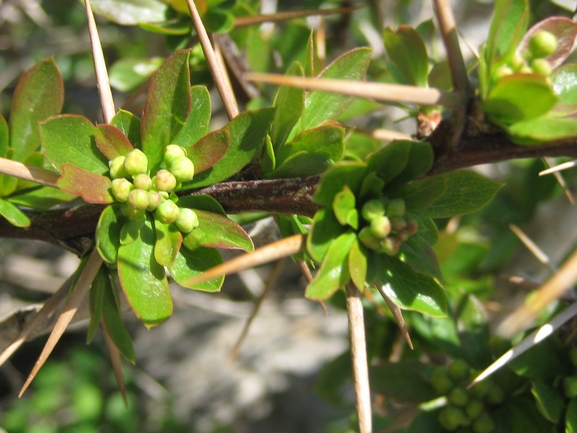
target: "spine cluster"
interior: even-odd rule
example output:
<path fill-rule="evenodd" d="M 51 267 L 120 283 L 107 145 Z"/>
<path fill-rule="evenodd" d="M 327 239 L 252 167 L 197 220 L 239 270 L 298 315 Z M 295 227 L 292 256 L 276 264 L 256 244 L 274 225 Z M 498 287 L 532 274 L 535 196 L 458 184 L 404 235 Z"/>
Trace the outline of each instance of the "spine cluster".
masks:
<path fill-rule="evenodd" d="M 197 215 L 192 209 L 180 208 L 176 203 L 178 199 L 174 192 L 182 183 L 192 180 L 194 173 L 194 163 L 186 156 L 186 150 L 179 145 L 171 144 L 166 147 L 164 153 L 164 161 L 166 168 L 158 171 L 155 176 L 150 177 L 148 169 L 148 158 L 140 149 L 134 149 L 124 156 L 119 156 L 112 160 L 109 164 L 112 181 L 112 192 L 117 201 L 122 203 L 122 213 L 131 220 L 143 219 L 146 211 L 154 213 L 156 219 L 165 224 L 174 223 L 180 232 L 189 233 L 200 224 Z"/>

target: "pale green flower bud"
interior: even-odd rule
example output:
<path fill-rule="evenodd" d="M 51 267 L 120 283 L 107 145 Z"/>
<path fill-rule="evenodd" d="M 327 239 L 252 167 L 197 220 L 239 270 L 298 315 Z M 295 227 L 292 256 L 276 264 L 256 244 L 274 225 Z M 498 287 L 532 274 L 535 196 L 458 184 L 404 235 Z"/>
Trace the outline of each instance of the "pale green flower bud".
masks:
<path fill-rule="evenodd" d="M 165 224 L 169 224 L 174 222 L 178 217 L 180 212 L 178 206 L 171 200 L 166 200 L 160 204 L 155 211 L 155 215 L 157 219 L 161 222 Z"/>
<path fill-rule="evenodd" d="M 194 173 L 194 165 L 191 160 L 184 156 L 180 156 L 175 158 L 169 166 L 169 170 L 174 176 L 178 182 L 186 182 L 192 180 Z"/>
<path fill-rule="evenodd" d="M 502 65 L 504 66 L 499 67 L 495 73 L 495 79 L 498 80 L 506 76 L 513 74 L 514 72 L 512 68 L 506 65 Z"/>
<path fill-rule="evenodd" d="M 550 63 L 546 59 L 542 58 L 536 58 L 538 59 L 534 59 L 531 63 L 531 69 L 532 69 L 534 73 L 544 76 L 550 76 L 553 70 Z"/>
<path fill-rule="evenodd" d="M 406 229 L 410 236 L 415 235 L 418 231 L 418 222 L 415 218 L 409 217 L 410 218 L 406 218 Z"/>
<path fill-rule="evenodd" d="M 145 214 L 145 212 L 146 211 L 133 208 L 132 206 L 127 203 L 125 203 L 121 206 L 121 210 L 124 216 L 128 218 L 133 221 L 138 220 L 144 218 Z"/>
<path fill-rule="evenodd" d="M 174 144 L 169 144 L 171 145 L 166 146 L 164 153 L 164 161 L 167 166 L 171 165 L 175 158 L 184 156 L 185 158 L 186 156 L 186 150 L 182 147 L 178 145 Z"/>
<path fill-rule="evenodd" d="M 135 189 L 130 192 L 128 198 L 128 202 L 134 209 L 141 210 L 146 210 L 149 204 L 149 196 L 147 191 L 140 189 Z"/>
<path fill-rule="evenodd" d="M 152 186 L 152 180 L 149 175 L 145 174 L 139 174 L 135 176 L 133 181 L 135 188 L 144 190 L 148 191 Z"/>
<path fill-rule="evenodd" d="M 119 156 L 110 161 L 109 160 L 110 175 L 111 179 L 115 179 L 127 177 L 129 175 L 124 166 L 125 156 Z"/>
<path fill-rule="evenodd" d="M 523 66 L 526 66 L 526 62 L 522 55 L 518 54 L 520 53 L 515 53 L 512 58 L 510 63 L 510 67 L 516 72 L 520 71 Z"/>
<path fill-rule="evenodd" d="M 367 248 L 375 250 L 379 248 L 380 242 L 378 238 L 373 235 L 369 227 L 364 227 L 359 233 L 358 237 L 359 239 Z"/>
<path fill-rule="evenodd" d="M 397 237 L 393 236 L 389 236 L 381 241 L 380 245 L 379 252 L 383 252 L 389 256 L 393 256 L 399 253 L 401 242 Z"/>
<path fill-rule="evenodd" d="M 134 188 L 133 184 L 125 178 L 121 178 L 112 180 L 112 192 L 117 201 L 122 202 L 126 202 L 128 199 L 130 193 Z"/>
<path fill-rule="evenodd" d="M 167 170 L 163 169 L 157 172 L 155 179 L 156 188 L 160 191 L 171 192 L 176 187 L 177 181 L 174 175 Z"/>
<path fill-rule="evenodd" d="M 403 216 L 405 212 L 406 209 L 404 200 L 403 200 L 399 198 L 397 199 L 390 200 L 389 204 L 387 206 L 386 211 L 386 215 L 390 217 L 399 216 Z"/>
<path fill-rule="evenodd" d="M 135 176 L 139 174 L 147 173 L 148 167 L 148 159 L 146 155 L 142 151 L 138 149 L 134 149 L 126 155 L 124 163 L 124 167 L 129 175 Z"/>
<path fill-rule="evenodd" d="M 390 221 L 392 228 L 395 232 L 399 232 L 405 230 L 407 226 L 407 223 L 405 219 L 401 217 L 392 217 L 391 216 Z"/>
<path fill-rule="evenodd" d="M 165 200 L 159 192 L 151 190 L 152 191 L 148 191 L 149 201 L 149 203 L 146 209 L 148 211 L 152 211 L 156 210 L 159 205 Z"/>
<path fill-rule="evenodd" d="M 192 209 L 186 208 L 180 208 L 179 214 L 175 222 L 176 227 L 183 233 L 189 233 L 199 225 L 198 215 Z"/>
<path fill-rule="evenodd" d="M 556 50 L 558 45 L 558 41 L 555 35 L 550 32 L 543 30 L 541 30 L 534 33 L 531 37 L 529 41 L 529 49 L 531 54 L 533 58 L 540 58 L 548 56 Z"/>
<path fill-rule="evenodd" d="M 365 220 L 370 222 L 377 218 L 381 217 L 381 216 L 385 215 L 385 206 L 382 200 L 378 199 L 373 199 L 366 202 L 363 206 L 361 211 L 362 215 Z"/>
<path fill-rule="evenodd" d="M 373 235 L 379 239 L 383 239 L 388 236 L 391 231 L 391 223 L 388 217 L 384 216 L 379 217 L 375 218 L 371 221 L 370 226 L 370 230 Z"/>

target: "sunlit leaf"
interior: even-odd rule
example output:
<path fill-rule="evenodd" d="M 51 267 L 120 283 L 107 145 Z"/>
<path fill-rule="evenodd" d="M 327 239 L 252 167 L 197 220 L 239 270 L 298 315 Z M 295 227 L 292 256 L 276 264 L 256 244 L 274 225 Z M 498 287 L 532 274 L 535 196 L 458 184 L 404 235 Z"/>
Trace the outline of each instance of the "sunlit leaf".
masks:
<path fill-rule="evenodd" d="M 205 271 L 222 263 L 222 258 L 216 249 L 200 247 L 192 251 L 186 248 L 181 248 L 176 257 L 174 265 L 168 268 L 171 275 L 175 281 L 183 286 L 191 289 L 211 292 L 215 292 L 219 291 L 224 281 L 224 276 L 199 283 L 192 284 L 188 284 L 188 280 L 203 273 Z"/>
<path fill-rule="evenodd" d="M 359 162 L 342 161 L 337 164 L 333 165 L 322 174 L 320 182 L 313 196 L 314 201 L 324 206 L 332 206 L 335 195 L 342 191 L 345 185 L 356 195 L 358 193 L 367 170 L 366 164 Z"/>
<path fill-rule="evenodd" d="M 3 217 L 14 226 L 19 227 L 26 227 L 30 226 L 30 220 L 20 209 L 10 202 L 0 198 L 0 215 Z"/>
<path fill-rule="evenodd" d="M 195 173 L 200 173 L 208 169 L 213 166 L 221 160 L 228 150 L 230 145 L 230 134 L 227 128 L 223 128 L 208 135 L 202 138 L 194 145 L 188 149 L 188 157 L 193 161 L 195 168 Z"/>
<path fill-rule="evenodd" d="M 515 143 L 523 145 L 533 145 L 548 141 L 560 140 L 566 138 L 574 137 L 577 133 L 577 122 L 572 118 L 557 118 L 541 117 L 528 121 L 515 123 L 508 128 L 509 133 L 513 136 L 512 138 Z"/>
<path fill-rule="evenodd" d="M 82 197 L 86 202 L 96 204 L 105 204 L 112 203 L 114 199 L 111 193 L 111 188 L 112 184 L 109 177 L 104 176 L 87 171 L 74 165 L 64 164 L 61 168 L 62 176 L 57 180 L 58 187 L 70 194 Z"/>
<path fill-rule="evenodd" d="M 154 221 L 156 233 L 156 242 L 154 250 L 154 256 L 156 261 L 163 266 L 169 266 L 173 265 L 182 243 L 182 233 L 172 224 L 164 224 L 155 219 Z"/>
<path fill-rule="evenodd" d="M 348 266 L 351 279 L 355 285 L 360 291 L 364 291 L 366 283 L 367 275 L 368 261 L 367 257 L 369 253 L 362 243 L 356 238 L 350 249 L 348 260 Z"/>
<path fill-rule="evenodd" d="M 96 230 L 96 247 L 103 260 L 108 263 L 116 263 L 118 251 L 120 245 L 120 237 L 121 229 L 126 219 L 121 213 L 119 205 L 110 205 L 112 206 L 107 206 L 101 214 Z"/>
<path fill-rule="evenodd" d="M 284 145 L 291 131 L 298 121 L 304 109 L 305 91 L 303 89 L 281 86 L 277 93 L 273 106 L 277 107 L 271 127 L 271 137 L 273 148 L 276 152 Z M 300 63 L 294 62 L 289 68 L 285 74 L 292 75 L 303 76 L 304 72 Z"/>
<path fill-rule="evenodd" d="M 68 202 L 74 199 L 76 196 L 59 189 L 50 187 L 37 187 L 30 189 L 26 189 L 22 191 L 18 191 L 10 196 L 8 200 L 14 204 L 31 208 L 37 210 L 47 210 L 57 205 Z"/>
<path fill-rule="evenodd" d="M 355 229 L 358 229 L 358 212 L 356 209 L 356 200 L 354 195 L 346 185 L 345 186 L 342 191 L 338 193 L 335 197 L 332 205 L 335 216 L 341 225 L 349 225 Z"/>
<path fill-rule="evenodd" d="M 128 139 L 134 148 L 141 148 L 141 123 L 140 118 L 129 112 L 124 110 L 120 109 L 113 118 L 110 123 L 110 125 L 114 126 L 120 130 Z"/>
<path fill-rule="evenodd" d="M 136 89 L 147 81 L 160 66 L 164 59 L 159 57 L 154 57 L 150 58 L 127 58 L 121 59 L 113 64 L 109 72 L 110 83 L 111 87 L 122 92 L 130 92 Z"/>
<path fill-rule="evenodd" d="M 417 86 L 426 87 L 429 61 L 425 45 L 422 39 L 417 31 L 407 25 L 402 25 L 396 31 L 389 27 L 385 28 L 383 40 L 388 55 L 403 78 L 402 84 L 408 84 Z"/>
<path fill-rule="evenodd" d="M 225 216 L 219 214 L 196 209 L 195 211 L 199 220 L 199 226 L 191 232 L 184 236 L 184 246 L 193 251 L 200 246 L 215 248 L 236 249 L 241 249 L 247 251 L 254 251 L 254 246 L 251 239 L 239 225 Z"/>
<path fill-rule="evenodd" d="M 128 139 L 121 130 L 114 126 L 107 124 L 97 125 L 95 136 L 96 144 L 100 151 L 110 160 L 112 160 L 119 156 L 125 156 L 134 148 Z"/>
<path fill-rule="evenodd" d="M 531 392 L 536 401 L 541 413 L 550 421 L 554 423 L 558 423 L 564 410 L 564 400 L 563 396 L 559 391 L 559 390 L 548 384 L 543 382 L 532 382 Z"/>
<path fill-rule="evenodd" d="M 445 178 L 439 176 L 435 176 L 418 180 L 402 186 L 386 193 L 387 198 L 401 198 L 405 201 L 406 210 L 410 212 L 422 210 L 428 207 L 444 195 L 447 190 L 447 182 Z"/>
<path fill-rule="evenodd" d="M 313 221 L 310 234 L 307 238 L 307 249 L 313 259 L 320 263 L 324 257 L 333 240 L 345 232 L 346 228 L 339 223 L 330 208 L 324 208 L 316 212 Z"/>
<path fill-rule="evenodd" d="M 97 14 L 101 15 L 113 22 L 123 25 L 135 25 L 140 23 L 161 22 L 165 20 L 167 13 L 170 9 L 168 4 L 159 0 L 92 0 L 91 2 L 93 11 Z"/>
<path fill-rule="evenodd" d="M 193 146 L 203 137 L 208 133 L 211 116 L 211 103 L 209 91 L 205 86 L 192 86 L 191 89 L 192 104 L 191 113 L 179 133 L 174 139 L 173 143 L 180 145 L 188 149 Z"/>

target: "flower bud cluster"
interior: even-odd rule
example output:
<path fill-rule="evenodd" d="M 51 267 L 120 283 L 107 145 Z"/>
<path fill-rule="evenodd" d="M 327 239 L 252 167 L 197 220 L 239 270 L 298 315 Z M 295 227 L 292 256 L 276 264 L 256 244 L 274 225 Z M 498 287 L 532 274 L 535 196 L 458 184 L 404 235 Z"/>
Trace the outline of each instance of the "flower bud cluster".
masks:
<path fill-rule="evenodd" d="M 152 179 L 148 173 L 148 158 L 140 149 L 131 150 L 126 156 L 120 156 L 112 160 L 109 164 L 112 181 L 112 192 L 117 201 L 122 203 L 122 212 L 128 219 L 135 220 L 144 218 L 146 211 L 154 212 L 155 218 L 165 224 L 174 223 L 181 232 L 188 233 L 199 225 L 198 215 L 192 210 L 187 208 L 180 208 L 176 203 L 177 198 L 174 192 L 181 182 L 190 181 L 194 174 L 194 166 L 192 162 L 186 155 L 185 149 L 177 145 L 170 145 L 165 148 L 164 159 L 167 169 L 160 169 Z"/>
<path fill-rule="evenodd" d="M 418 231 L 418 223 L 414 218 L 405 215 L 405 203 L 401 198 L 389 200 L 383 197 L 382 198 L 374 199 L 367 201 L 363 206 L 361 212 L 362 217 L 368 224 L 359 231 L 359 238 L 366 247 L 374 250 L 380 253 L 385 253 L 389 255 L 394 255 L 398 254 L 402 243 L 406 241 Z"/>
<path fill-rule="evenodd" d="M 552 67 L 546 57 L 554 53 L 558 45 L 557 37 L 553 34 L 545 30 L 539 30 L 530 37 L 527 48 L 521 54 L 516 53 L 508 64 L 501 66 L 496 72 L 496 78 L 499 79 L 505 76 L 516 73 L 537 74 L 547 77 L 551 75 L 552 71 Z"/>

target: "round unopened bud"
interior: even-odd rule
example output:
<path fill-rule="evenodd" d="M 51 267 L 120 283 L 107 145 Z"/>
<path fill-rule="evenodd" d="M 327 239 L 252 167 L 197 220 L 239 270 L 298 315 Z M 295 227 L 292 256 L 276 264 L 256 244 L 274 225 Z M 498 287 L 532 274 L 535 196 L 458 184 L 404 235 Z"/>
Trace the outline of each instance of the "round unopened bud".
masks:
<path fill-rule="evenodd" d="M 379 239 L 383 239 L 389 235 L 391 231 L 391 222 L 387 216 L 381 216 L 372 220 L 370 224 L 370 229 L 372 234 Z"/>
<path fill-rule="evenodd" d="M 495 73 L 495 79 L 498 80 L 506 76 L 510 75 L 514 73 L 513 69 L 507 65 L 502 65 L 504 66 L 499 67 Z"/>
<path fill-rule="evenodd" d="M 526 66 L 526 62 L 522 55 L 518 54 L 520 53 L 515 53 L 512 58 L 510 62 L 510 66 L 513 70 L 513 71 L 519 72 L 523 66 Z"/>
<path fill-rule="evenodd" d="M 405 219 L 401 217 L 391 217 L 390 220 L 391 226 L 393 231 L 399 232 L 405 230 L 407 226 L 407 223 Z"/>
<path fill-rule="evenodd" d="M 153 211 L 165 200 L 159 192 L 153 190 L 149 191 L 148 190 L 149 202 L 149 203 L 146 209 L 148 211 Z"/>
<path fill-rule="evenodd" d="M 186 150 L 182 147 L 178 145 L 174 144 L 167 145 L 164 151 L 164 161 L 167 166 L 171 165 L 175 158 L 184 156 L 185 158 L 186 156 Z"/>
<path fill-rule="evenodd" d="M 144 218 L 145 214 L 145 212 L 146 211 L 133 208 L 132 206 L 127 203 L 125 203 L 121 206 L 121 210 L 124 216 L 128 218 L 132 221 L 135 221 Z"/>
<path fill-rule="evenodd" d="M 117 201 L 122 202 L 126 202 L 128 199 L 130 193 L 134 188 L 133 184 L 125 178 L 121 178 L 112 180 L 112 192 Z"/>
<path fill-rule="evenodd" d="M 442 395 L 446 394 L 454 387 L 454 383 L 449 376 L 448 371 L 445 367 L 439 366 L 434 369 L 431 374 L 430 378 L 430 382 L 437 392 Z"/>
<path fill-rule="evenodd" d="M 149 196 L 147 191 L 140 189 L 135 189 L 130 192 L 128 198 L 128 202 L 134 209 L 141 210 L 146 210 L 149 204 Z"/>
<path fill-rule="evenodd" d="M 469 377 L 470 368 L 468 364 L 465 360 L 461 359 L 457 359 L 449 366 L 448 370 L 450 375 L 454 380 L 459 381 L 466 379 Z"/>
<path fill-rule="evenodd" d="M 185 156 L 175 157 L 169 166 L 169 170 L 174 176 L 178 182 L 186 182 L 192 180 L 194 173 L 194 165 L 192 161 Z"/>
<path fill-rule="evenodd" d="M 466 405 L 469 400 L 466 390 L 460 387 L 454 387 L 450 392 L 448 396 L 448 399 L 450 403 L 456 406 L 462 407 Z"/>
<path fill-rule="evenodd" d="M 406 242 L 409 238 L 410 237 L 409 232 L 405 229 L 406 230 L 402 230 L 397 233 L 397 236 L 401 243 L 402 242 Z"/>
<path fill-rule="evenodd" d="M 164 169 L 162 169 L 157 172 L 155 179 L 155 183 L 156 187 L 159 191 L 169 192 L 173 191 L 176 186 L 177 182 L 176 178 L 172 173 Z"/>
<path fill-rule="evenodd" d="M 391 256 L 398 254 L 401 245 L 401 241 L 397 237 L 393 236 L 389 236 L 382 240 L 380 244 L 379 252 L 383 252 L 388 255 Z"/>
<path fill-rule="evenodd" d="M 113 179 L 123 178 L 129 175 L 124 166 L 125 156 L 119 156 L 110 161 L 109 160 L 110 177 Z"/>
<path fill-rule="evenodd" d="M 557 49 L 558 43 L 557 37 L 549 31 L 541 30 L 536 32 L 530 37 L 529 44 L 529 51 L 533 58 L 540 58 L 548 56 L 553 53 Z"/>
<path fill-rule="evenodd" d="M 176 227 L 183 233 L 189 233 L 199 225 L 198 215 L 192 209 L 186 208 L 181 208 L 178 216 L 175 222 Z"/>
<path fill-rule="evenodd" d="M 152 180 L 149 175 L 145 174 L 139 174 L 135 176 L 133 181 L 135 188 L 144 190 L 148 191 L 152 186 Z"/>
<path fill-rule="evenodd" d="M 487 412 L 483 412 L 472 424 L 473 431 L 476 433 L 492 433 L 495 429 L 495 424 L 492 418 Z"/>
<path fill-rule="evenodd" d="M 387 206 L 386 211 L 386 215 L 390 217 L 399 216 L 403 216 L 405 213 L 406 209 L 404 200 L 400 199 L 395 199 L 391 200 Z"/>
<path fill-rule="evenodd" d="M 410 236 L 415 235 L 418 231 L 418 222 L 415 218 L 409 217 L 407 218 L 406 219 L 406 229 Z"/>
<path fill-rule="evenodd" d="M 531 69 L 532 69 L 534 73 L 544 76 L 550 76 L 553 70 L 551 66 L 550 62 L 543 58 L 536 58 L 538 59 L 534 59 L 531 63 Z"/>
<path fill-rule="evenodd" d="M 457 407 L 451 406 L 446 406 L 439 414 L 438 419 L 439 423 L 445 430 L 452 431 L 456 430 L 460 426 L 466 425 L 469 421 L 469 420 L 462 409 Z"/>
<path fill-rule="evenodd" d="M 474 399 L 475 400 L 470 400 L 465 407 L 465 411 L 467 415 L 470 419 L 475 419 L 483 412 L 484 408 L 484 404 L 480 400 Z"/>
<path fill-rule="evenodd" d="M 177 205 L 171 200 L 165 200 L 158 206 L 155 212 L 156 218 L 161 222 L 165 224 L 169 224 L 174 222 L 178 217 L 179 213 L 179 209 Z"/>
<path fill-rule="evenodd" d="M 379 199 L 373 199 L 368 201 L 363 205 L 361 213 L 363 218 L 367 221 L 371 222 L 375 219 L 385 215 L 385 207 L 383 201 Z"/>
<path fill-rule="evenodd" d="M 375 250 L 379 248 L 380 244 L 380 240 L 372 234 L 372 233 L 369 227 L 364 227 L 359 233 L 358 237 L 359 239 L 367 248 Z"/>
<path fill-rule="evenodd" d="M 129 175 L 135 176 L 142 173 L 146 173 L 148 169 L 148 159 L 146 155 L 142 151 L 138 149 L 134 149 L 126 155 L 124 163 L 124 167 Z"/>
<path fill-rule="evenodd" d="M 577 396 L 577 377 L 575 376 L 568 376 L 563 379 L 563 386 L 564 394 L 567 398 L 571 399 Z"/>

